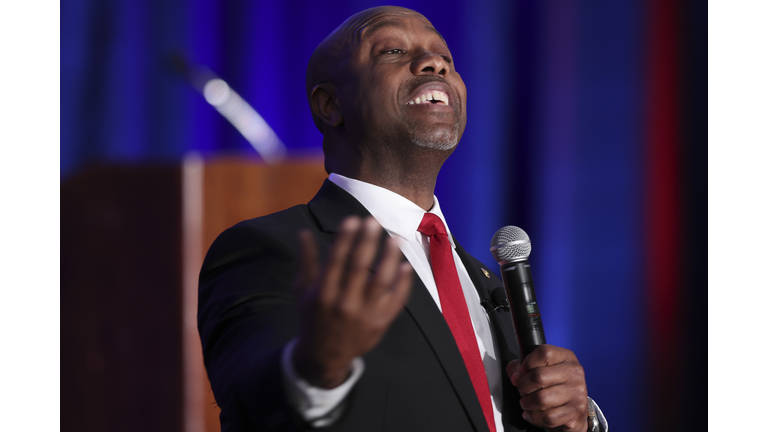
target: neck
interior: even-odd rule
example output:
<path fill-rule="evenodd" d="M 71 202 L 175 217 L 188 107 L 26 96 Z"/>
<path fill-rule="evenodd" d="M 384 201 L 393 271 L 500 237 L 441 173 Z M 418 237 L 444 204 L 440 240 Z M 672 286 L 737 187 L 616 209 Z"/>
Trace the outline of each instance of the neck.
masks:
<path fill-rule="evenodd" d="M 359 162 L 354 169 L 336 171 L 340 174 L 376 185 L 392 191 L 408 199 L 426 211 L 430 210 L 434 203 L 434 193 L 437 176 L 443 163 L 451 152 L 419 148 L 406 152 L 398 152 L 389 147 L 383 147 L 389 151 L 375 152 L 363 151 Z"/>
<path fill-rule="evenodd" d="M 405 173 L 401 172 L 393 173 L 389 173 L 377 171 L 361 170 L 360 175 L 356 176 L 359 180 L 379 186 L 394 192 L 408 199 L 426 211 L 430 210 L 434 203 L 434 192 L 436 176 L 425 176 L 420 173 Z"/>

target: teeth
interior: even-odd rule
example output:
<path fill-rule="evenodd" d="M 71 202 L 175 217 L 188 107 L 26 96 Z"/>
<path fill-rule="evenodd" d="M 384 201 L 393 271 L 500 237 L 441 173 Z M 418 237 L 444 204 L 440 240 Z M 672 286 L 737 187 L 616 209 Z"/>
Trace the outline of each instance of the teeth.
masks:
<path fill-rule="evenodd" d="M 445 104 L 445 105 L 449 105 L 449 99 L 447 94 L 441 91 L 432 91 L 434 92 L 429 92 L 422 95 L 407 103 L 409 105 L 425 103 L 427 101 L 436 100 L 434 101 L 439 101 Z"/>

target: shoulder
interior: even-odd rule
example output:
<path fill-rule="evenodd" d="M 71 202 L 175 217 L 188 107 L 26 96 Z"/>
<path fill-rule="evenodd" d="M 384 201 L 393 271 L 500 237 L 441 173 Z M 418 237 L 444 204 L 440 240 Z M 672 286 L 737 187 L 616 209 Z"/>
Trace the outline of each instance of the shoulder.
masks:
<path fill-rule="evenodd" d="M 297 236 L 302 229 L 317 230 L 317 225 L 314 218 L 306 205 L 298 205 L 288 209 L 272 214 L 243 221 L 222 232 L 215 240 L 208 250 L 203 266 L 203 270 L 211 270 L 236 261 L 251 259 L 259 255 L 273 258 L 284 259 L 297 253 Z"/>
<path fill-rule="evenodd" d="M 259 217 L 245 220 L 224 231 L 220 236 L 229 236 L 233 233 L 258 232 L 267 235 L 273 235 L 278 236 L 287 231 L 293 231 L 304 228 L 311 228 L 316 225 L 315 220 L 310 211 L 308 205 L 303 204 L 294 206 L 282 211 Z"/>

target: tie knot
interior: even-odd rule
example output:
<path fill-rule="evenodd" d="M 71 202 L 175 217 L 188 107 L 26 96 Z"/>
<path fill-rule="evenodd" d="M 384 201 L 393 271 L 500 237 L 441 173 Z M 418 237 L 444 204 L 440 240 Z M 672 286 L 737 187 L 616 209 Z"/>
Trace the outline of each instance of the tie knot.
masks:
<path fill-rule="evenodd" d="M 425 213 L 425 214 L 418 228 L 418 231 L 430 237 L 439 234 L 447 235 L 445 227 L 441 219 L 437 215 L 430 213 Z"/>

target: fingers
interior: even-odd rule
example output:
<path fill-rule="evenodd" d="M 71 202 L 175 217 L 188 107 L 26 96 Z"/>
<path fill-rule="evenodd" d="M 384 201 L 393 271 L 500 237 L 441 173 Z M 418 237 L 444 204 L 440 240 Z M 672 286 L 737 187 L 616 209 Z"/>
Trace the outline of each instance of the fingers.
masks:
<path fill-rule="evenodd" d="M 371 267 L 376 257 L 382 232 L 382 228 L 372 216 L 363 220 L 353 216 L 344 220 L 339 228 L 335 241 L 329 253 L 320 282 L 321 296 L 325 304 L 336 304 L 344 310 L 357 310 L 366 302 L 375 302 L 385 294 L 402 286 L 398 293 L 400 299 L 406 298 L 410 287 L 410 282 L 406 283 L 399 279 L 399 266 L 402 260 L 402 254 L 394 239 L 388 237 L 382 257 L 374 277 L 371 277 Z"/>
<path fill-rule="evenodd" d="M 519 370 L 521 365 L 519 360 L 512 360 L 506 367 L 506 372 L 514 386 L 517 386 L 520 376 L 520 372 Z"/>
<path fill-rule="evenodd" d="M 398 270 L 397 277 L 394 282 L 392 290 L 390 292 L 391 297 L 389 303 L 390 309 L 389 318 L 390 322 L 401 309 L 406 302 L 410 294 L 413 281 L 413 268 L 409 263 L 405 262 L 400 264 Z"/>
<path fill-rule="evenodd" d="M 526 411 L 542 411 L 561 406 L 573 401 L 580 400 L 582 396 L 586 402 L 586 391 L 579 386 L 562 383 L 540 389 L 524 396 L 520 400 L 520 405 Z"/>
<path fill-rule="evenodd" d="M 366 301 L 370 302 L 373 306 L 381 309 L 381 315 L 384 321 L 388 324 L 401 309 L 409 296 L 413 281 L 413 269 L 410 263 L 404 262 L 402 253 L 395 238 L 387 237 L 381 259 L 375 273 L 366 289 Z"/>
<path fill-rule="evenodd" d="M 538 367 L 549 366 L 561 363 L 571 358 L 575 358 L 573 352 L 567 349 L 546 344 L 544 344 L 539 346 L 525 358 L 522 364 L 521 374 L 525 374 L 526 372 Z"/>
<path fill-rule="evenodd" d="M 375 275 L 370 282 L 370 286 L 367 291 L 366 295 L 369 300 L 374 301 L 393 289 L 393 287 L 399 275 L 399 269 L 402 259 L 402 254 L 394 238 L 388 237 L 385 242 L 384 251 Z"/>
<path fill-rule="evenodd" d="M 550 345 L 541 345 L 526 357 L 517 371 L 519 375 L 516 385 L 522 397 L 549 387 L 566 384 L 576 384 L 585 382 L 583 369 L 571 350 Z"/>
<path fill-rule="evenodd" d="M 413 268 L 409 262 L 405 262 L 400 264 L 398 275 L 398 277 L 394 285 L 393 294 L 393 302 L 397 303 L 401 305 L 405 304 L 410 294 L 413 282 Z"/>
<path fill-rule="evenodd" d="M 583 369 L 572 351 L 551 345 L 541 345 L 521 362 L 517 361 L 510 362 L 507 366 L 507 373 L 521 395 L 520 404 L 524 411 L 523 417 L 534 425 L 551 428 L 558 427 L 558 431 L 582 430 L 586 428 L 586 413 L 588 409 L 587 390 Z"/>
<path fill-rule="evenodd" d="M 322 301 L 327 304 L 334 302 L 339 294 L 341 284 L 347 264 L 346 264 L 353 244 L 361 225 L 360 219 L 356 217 L 349 217 L 343 221 L 339 228 L 335 241 L 328 256 L 320 285 L 321 292 L 320 295 Z"/>
<path fill-rule="evenodd" d="M 530 423 L 539 426 L 554 429 L 555 427 L 559 431 L 576 431 L 580 432 L 586 430 L 586 412 L 588 408 L 583 408 L 576 405 L 578 404 L 568 404 L 542 411 L 524 411 L 523 418 Z"/>
<path fill-rule="evenodd" d="M 569 380 L 570 366 L 557 365 L 553 366 L 536 368 L 519 377 L 517 384 L 518 391 L 522 397 L 546 388 L 563 384 Z"/>
<path fill-rule="evenodd" d="M 575 360 L 575 356 L 570 350 L 550 345 L 545 344 L 538 347 L 521 362 L 520 360 L 514 360 L 509 363 L 506 368 L 506 372 L 513 384 L 520 390 L 521 382 L 521 378 L 534 371 L 538 368 L 549 367 L 564 363 L 570 359 Z M 558 384 L 557 378 L 548 374 L 543 377 L 549 380 L 545 383 L 539 381 L 542 370 L 536 372 L 523 382 L 522 385 L 533 382 L 545 386 Z M 539 387 L 529 390 L 526 394 L 543 387 Z"/>
<path fill-rule="evenodd" d="M 388 237 L 377 270 L 372 273 L 371 268 L 378 252 L 382 231 L 381 226 L 372 217 L 362 221 L 356 217 L 350 217 L 341 224 L 333 244 L 327 254 L 325 265 L 319 270 L 316 264 L 318 253 L 313 241 L 303 233 L 299 236 L 302 244 L 301 261 L 301 283 L 318 287 L 303 298 L 302 324 L 295 351 L 302 359 L 296 369 L 310 382 L 324 386 L 336 383 L 338 377 L 348 372 L 348 366 L 353 359 L 371 350 L 380 340 L 393 320 L 401 310 L 410 292 L 413 278 L 411 266 L 403 258 L 397 243 Z M 320 275 L 312 283 L 312 275 Z"/>
<path fill-rule="evenodd" d="M 355 308 L 363 301 L 364 291 L 370 277 L 370 268 L 376 256 L 378 248 L 379 240 L 381 236 L 382 228 L 373 217 L 367 217 L 362 223 L 357 233 L 355 243 L 352 247 L 349 255 L 347 261 L 345 276 L 342 281 L 344 300 L 346 307 Z"/>

